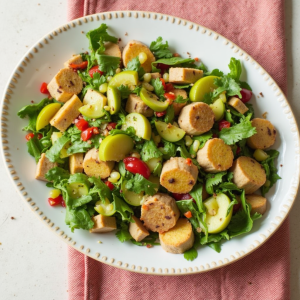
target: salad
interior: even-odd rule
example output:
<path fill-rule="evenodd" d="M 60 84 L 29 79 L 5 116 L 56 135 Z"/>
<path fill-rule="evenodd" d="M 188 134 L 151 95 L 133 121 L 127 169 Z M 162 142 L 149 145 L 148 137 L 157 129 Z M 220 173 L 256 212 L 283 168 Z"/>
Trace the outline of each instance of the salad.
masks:
<path fill-rule="evenodd" d="M 206 245 L 220 253 L 222 241 L 251 231 L 254 221 L 262 216 L 267 210 L 266 194 L 279 178 L 275 161 L 279 154 L 277 150 L 269 149 L 276 141 L 276 129 L 266 118 L 255 118 L 251 103 L 252 91 L 249 84 L 240 80 L 242 70 L 241 61 L 231 58 L 227 75 L 218 69 L 209 71 L 199 58 L 186 58 L 170 51 L 168 42 L 159 37 L 148 46 L 141 42 L 132 40 L 121 50 L 118 37 L 111 36 L 105 23 L 98 28 L 90 31 L 86 35 L 89 41 L 89 52 L 73 55 L 49 83 L 43 83 L 39 89 L 46 97 L 38 103 L 25 106 L 17 113 L 20 118 L 28 117 L 29 123 L 22 129 L 28 132 L 26 136 L 29 154 L 35 158 L 37 165 L 35 179 L 44 181 L 51 190 L 48 201 L 51 206 L 62 206 L 66 208 L 65 221 L 73 233 L 75 229 L 88 230 L 92 233 L 103 233 L 113 231 L 119 240 L 150 248 L 160 244 L 164 250 L 171 253 L 183 253 L 187 261 L 197 258 L 197 248 Z"/>

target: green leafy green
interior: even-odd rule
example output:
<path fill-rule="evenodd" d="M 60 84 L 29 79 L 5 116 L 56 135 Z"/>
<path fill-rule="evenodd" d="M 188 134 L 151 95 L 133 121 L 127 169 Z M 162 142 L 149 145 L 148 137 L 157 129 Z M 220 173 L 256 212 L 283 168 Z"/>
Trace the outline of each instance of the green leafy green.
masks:
<path fill-rule="evenodd" d="M 214 79 L 214 83 L 217 87 L 213 92 L 213 98 L 215 98 L 220 94 L 225 91 L 226 91 L 227 96 L 233 96 L 238 95 L 241 99 L 241 92 L 240 94 L 241 89 L 240 85 L 232 78 L 229 75 L 218 78 L 216 78 Z"/>
<path fill-rule="evenodd" d="M 221 172 L 213 174 L 207 174 L 206 179 L 206 190 L 208 194 L 212 194 L 214 193 L 213 186 L 214 186 L 222 182 L 222 177 L 228 173 L 226 171 L 222 171 L 224 172 Z"/>
<path fill-rule="evenodd" d="M 132 239 L 132 237 L 129 232 L 129 227 L 127 223 L 122 222 L 120 225 L 121 226 L 120 230 L 117 231 L 115 235 L 116 235 L 116 236 L 119 240 L 119 241 L 123 243 L 123 242 L 128 241 Z"/>
<path fill-rule="evenodd" d="M 173 105 L 169 105 L 167 109 L 166 114 L 164 118 L 164 122 L 167 123 L 172 123 L 174 121 L 175 115 L 174 109 Z"/>
<path fill-rule="evenodd" d="M 105 55 L 97 53 L 96 52 L 95 57 L 99 66 L 99 68 L 101 71 L 106 73 L 106 75 L 114 75 L 117 68 L 119 68 L 120 63 L 120 59 L 121 58 L 108 55 Z"/>
<path fill-rule="evenodd" d="M 194 136 L 193 139 L 194 140 L 198 140 L 200 143 L 199 149 L 203 148 L 205 144 L 212 136 L 212 132 L 210 131 L 207 132 L 203 134 L 198 136 Z"/>
<path fill-rule="evenodd" d="M 143 145 L 142 149 L 140 153 L 141 155 L 141 159 L 146 162 L 151 159 L 153 158 L 157 158 L 162 157 L 163 153 L 159 150 L 158 149 L 153 140 L 149 140 L 151 141 L 145 141 L 145 143 Z"/>
<path fill-rule="evenodd" d="M 94 187 L 89 190 L 89 194 L 92 195 L 96 194 L 97 195 L 98 195 L 104 204 L 107 198 L 111 203 L 113 200 L 113 196 L 111 191 L 105 183 L 99 178 L 93 177 L 91 177 L 88 179 L 90 183 L 94 184 Z"/>
<path fill-rule="evenodd" d="M 70 226 L 71 231 L 74 232 L 74 229 L 78 229 L 81 228 L 87 230 L 93 228 L 94 224 L 94 222 L 92 221 L 90 216 L 86 209 L 80 208 L 76 209 L 72 209 L 67 206 L 66 209 L 66 213 L 65 220 L 66 224 Z"/>
<path fill-rule="evenodd" d="M 142 77 L 145 73 L 145 71 L 143 67 L 142 67 L 138 56 L 134 58 L 130 61 L 128 63 L 125 69 L 123 70 L 128 70 L 137 71 L 138 73 L 139 78 L 141 79 Z"/>
<path fill-rule="evenodd" d="M 164 96 L 165 91 L 162 83 L 159 78 L 155 78 L 157 79 L 151 79 L 151 83 L 154 88 L 154 91 L 157 96 L 161 99 L 164 99 L 163 94 Z"/>
<path fill-rule="evenodd" d="M 63 161 L 60 157 L 60 153 L 62 149 L 65 145 L 67 143 L 70 141 L 70 137 L 64 135 L 58 139 L 46 153 L 46 157 L 52 162 L 64 163 L 63 162 Z"/>
<path fill-rule="evenodd" d="M 202 195 L 203 191 L 203 184 L 201 183 L 195 185 L 190 193 L 189 193 L 191 196 L 195 201 L 197 205 L 198 209 L 199 212 L 202 213 L 206 212 L 206 210 L 203 204 L 203 199 Z"/>
<path fill-rule="evenodd" d="M 188 58 L 176 57 L 173 57 L 169 58 L 164 58 L 157 60 L 153 62 L 152 63 L 152 67 L 153 71 L 157 71 L 156 65 L 159 63 L 167 65 L 178 65 L 186 63 L 193 63 L 194 61 L 194 59 Z"/>
<path fill-rule="evenodd" d="M 156 192 L 156 190 L 154 189 L 158 188 L 157 184 L 152 183 L 141 175 L 139 174 L 135 174 L 135 176 L 131 179 L 127 181 L 125 186 L 126 188 L 127 189 L 134 192 L 138 194 L 142 192 L 143 191 L 148 195 L 154 195 Z"/>
<path fill-rule="evenodd" d="M 237 142 L 250 137 L 256 133 L 256 131 L 255 127 L 252 127 L 251 122 L 248 117 L 244 119 L 242 119 L 240 123 L 228 128 L 224 128 L 220 131 L 219 138 L 223 140 L 227 145 L 232 145 L 236 143 Z"/>
<path fill-rule="evenodd" d="M 20 109 L 17 114 L 19 117 L 23 119 L 24 118 L 27 116 L 29 119 L 29 124 L 25 127 L 22 129 L 26 131 L 31 131 L 36 132 L 36 123 L 37 117 L 40 111 L 47 105 L 53 102 L 54 101 L 47 98 L 42 99 L 39 103 L 35 104 L 28 105 Z"/>
<path fill-rule="evenodd" d="M 184 252 L 184 258 L 189 261 L 192 261 L 198 257 L 198 253 L 196 249 L 193 247 L 188 250 Z"/>
<path fill-rule="evenodd" d="M 50 181 L 54 181 L 59 182 L 65 179 L 69 179 L 70 175 L 70 173 L 66 170 L 62 168 L 58 167 L 55 167 L 51 169 L 46 173 L 45 178 Z"/>
<path fill-rule="evenodd" d="M 267 179 L 269 181 L 269 185 L 263 185 L 261 188 L 262 195 L 264 196 L 277 181 L 278 180 L 282 178 L 277 174 L 277 170 L 278 171 L 275 165 L 275 159 L 279 156 L 279 152 L 276 150 L 270 150 L 265 152 L 270 156 L 267 159 L 262 162 L 261 163 L 265 170 Z"/>
<path fill-rule="evenodd" d="M 38 162 L 41 156 L 41 155 L 43 148 L 43 147 L 40 142 L 36 135 L 30 139 L 27 143 L 27 145 L 28 153 L 35 158 L 36 162 Z"/>
<path fill-rule="evenodd" d="M 206 72 L 205 75 L 208 76 L 216 76 L 220 77 L 224 76 L 224 73 L 218 69 L 214 69 L 210 72 Z"/>
<path fill-rule="evenodd" d="M 112 205 L 113 203 L 114 208 L 121 216 L 123 221 L 131 221 L 131 216 L 133 213 L 133 211 L 129 205 L 123 200 L 119 197 L 113 193 L 113 200 Z"/>
<path fill-rule="evenodd" d="M 93 73 L 93 78 L 90 76 L 87 70 L 81 71 L 78 70 L 77 72 L 79 76 L 83 81 L 87 83 L 87 84 L 83 89 L 81 93 L 84 96 L 88 90 L 88 89 L 99 90 L 100 85 L 106 82 L 106 77 L 97 72 Z"/>
<path fill-rule="evenodd" d="M 176 145 L 170 142 L 163 140 L 164 147 L 159 149 L 163 154 L 163 158 L 166 160 L 170 159 L 172 157 L 176 156 Z"/>
<path fill-rule="evenodd" d="M 190 87 L 190 84 L 186 84 L 182 85 L 173 84 L 174 88 L 179 89 L 186 89 Z"/>
<path fill-rule="evenodd" d="M 202 101 L 203 102 L 209 105 L 213 103 L 213 97 L 214 99 L 213 94 L 213 92 L 209 92 L 211 93 L 205 93 L 205 94 Z"/>
<path fill-rule="evenodd" d="M 164 44 L 162 37 L 158 37 L 156 40 L 151 42 L 150 47 L 151 52 L 153 53 L 156 58 L 156 59 L 167 58 L 171 58 L 173 55 L 171 51 L 169 50 L 169 46 L 167 40 Z"/>
<path fill-rule="evenodd" d="M 232 56 L 230 62 L 228 66 L 230 70 L 230 73 L 227 75 L 235 80 L 235 81 L 239 81 L 242 72 L 242 68 L 240 60 L 238 60 L 233 57 Z"/>
<path fill-rule="evenodd" d="M 174 103 L 185 103 L 189 101 L 189 98 L 185 98 L 185 100 L 181 95 L 177 95 L 175 101 L 174 99 Z"/>

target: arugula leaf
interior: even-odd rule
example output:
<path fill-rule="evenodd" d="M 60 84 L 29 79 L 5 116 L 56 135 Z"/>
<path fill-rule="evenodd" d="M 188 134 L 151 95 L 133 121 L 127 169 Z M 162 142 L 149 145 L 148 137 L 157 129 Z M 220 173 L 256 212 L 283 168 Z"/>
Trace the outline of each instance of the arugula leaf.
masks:
<path fill-rule="evenodd" d="M 131 221 L 132 217 L 131 216 L 133 213 L 133 211 L 129 205 L 124 201 L 113 193 L 113 199 L 114 201 L 112 203 L 114 207 L 114 208 L 121 216 L 123 221 Z"/>
<path fill-rule="evenodd" d="M 223 140 L 227 145 L 232 145 L 239 141 L 250 137 L 256 133 L 256 128 L 252 126 L 250 121 L 249 118 L 244 118 L 246 119 L 242 119 L 240 123 L 228 128 L 224 128 L 220 131 L 219 138 Z"/>
<path fill-rule="evenodd" d="M 138 194 L 142 192 L 143 191 L 148 195 L 154 195 L 156 192 L 156 190 L 154 189 L 158 188 L 157 184 L 152 183 L 141 175 L 139 174 L 135 174 L 135 176 L 131 179 L 127 181 L 125 186 L 126 188 L 127 189 L 134 192 Z"/>
<path fill-rule="evenodd" d="M 169 105 L 167 109 L 166 114 L 164 118 L 164 123 L 165 121 L 168 125 L 168 123 L 172 123 L 174 119 L 175 115 L 174 109 L 173 105 Z"/>
<path fill-rule="evenodd" d="M 277 181 L 278 180 L 282 178 L 277 174 L 277 170 L 278 171 L 275 165 L 275 159 L 279 156 L 279 152 L 276 150 L 270 150 L 265 152 L 270 156 L 265 160 L 261 162 L 261 163 L 265 170 L 266 174 L 267 180 L 269 180 L 270 184 L 266 186 L 267 185 L 263 185 L 261 188 L 262 195 L 264 196 Z"/>
<path fill-rule="evenodd" d="M 141 155 L 141 159 L 145 162 L 153 158 L 158 158 L 162 156 L 163 154 L 156 146 L 153 140 L 149 140 L 151 141 L 145 141 L 145 143 L 143 145 L 142 149 L 140 153 Z"/>
<path fill-rule="evenodd" d="M 236 81 L 239 81 L 242 71 L 242 68 L 240 60 L 235 59 L 237 58 L 231 57 L 231 58 L 230 62 L 228 66 L 230 70 L 230 73 L 227 75 L 232 78 Z"/>
<path fill-rule="evenodd" d="M 74 232 L 74 229 L 78 229 L 81 228 L 87 230 L 93 228 L 94 224 L 89 214 L 86 210 L 82 208 L 76 209 L 72 209 L 67 206 L 66 209 L 65 223 L 69 226 L 72 232 Z"/>
<path fill-rule="evenodd" d="M 47 105 L 53 102 L 53 100 L 52 99 L 44 98 L 44 99 L 39 102 L 40 103 L 28 105 L 20 109 L 17 114 L 19 117 L 23 119 L 24 118 L 27 116 L 29 119 L 29 124 L 25 127 L 22 129 L 26 131 L 31 131 L 36 132 L 36 123 L 37 117 L 40 111 Z"/>
<path fill-rule="evenodd" d="M 91 146 L 93 145 L 81 140 L 78 140 L 74 142 L 71 147 L 68 148 L 67 153 L 67 154 L 72 155 L 70 154 L 81 153 L 85 153 L 94 146 Z"/>
<path fill-rule="evenodd" d="M 91 177 L 88 179 L 90 183 L 94 184 L 94 187 L 89 190 L 89 195 L 94 195 L 94 194 L 98 195 L 103 203 L 105 203 L 106 198 L 107 199 L 111 202 L 113 201 L 113 198 L 111 190 L 107 187 L 105 183 L 99 178 L 93 177 Z"/>
<path fill-rule="evenodd" d="M 205 207 L 203 203 L 203 199 L 202 194 L 203 196 L 203 184 L 201 183 L 195 185 L 190 193 L 189 193 L 191 196 L 195 201 L 197 205 L 198 209 L 200 213 L 205 213 L 206 211 Z"/>
<path fill-rule="evenodd" d="M 35 158 L 36 162 L 38 162 L 41 156 L 41 155 L 43 148 L 38 139 L 36 135 L 30 139 L 27 143 L 27 149 L 29 154 Z"/>
<path fill-rule="evenodd" d="M 92 196 L 88 195 L 82 195 L 82 196 L 78 198 L 74 198 L 70 197 L 68 202 L 68 206 L 73 209 L 75 209 L 84 205 L 88 203 L 93 200 Z"/>
<path fill-rule="evenodd" d="M 139 78 L 141 79 L 144 74 L 145 74 L 145 70 L 144 69 L 141 65 L 140 60 L 139 62 L 139 58 L 138 56 L 134 58 L 130 61 L 128 63 L 125 69 L 123 70 L 128 70 L 137 71 L 138 73 Z"/>
<path fill-rule="evenodd" d="M 212 194 L 214 193 L 213 186 L 218 184 L 222 182 L 222 180 L 223 176 L 227 174 L 227 171 L 222 171 L 224 172 L 221 172 L 213 174 L 207 174 L 206 177 L 206 190 L 208 194 Z"/>
<path fill-rule="evenodd" d="M 188 250 L 184 252 L 184 258 L 189 261 L 192 261 L 198 257 L 198 253 L 196 249 L 193 247 Z"/>
<path fill-rule="evenodd" d="M 194 59 L 188 58 L 176 57 L 173 57 L 169 58 L 164 58 L 157 60 L 153 62 L 152 63 L 152 68 L 154 71 L 158 69 L 154 66 L 157 65 L 159 63 L 167 65 L 177 65 L 185 63 L 194 63 Z"/>
<path fill-rule="evenodd" d="M 50 181 L 57 182 L 59 182 L 65 179 L 69 179 L 70 175 L 70 173 L 66 170 L 62 168 L 58 167 L 55 167 L 51 169 L 45 174 L 45 178 Z"/>
<path fill-rule="evenodd" d="M 114 75 L 116 69 L 119 68 L 120 62 L 120 58 L 118 57 L 114 57 L 114 56 L 99 54 L 98 51 L 95 55 L 95 57 L 99 66 L 99 68 L 101 71 L 106 73 L 106 75 Z"/>
<path fill-rule="evenodd" d="M 238 95 L 241 99 L 241 92 L 240 94 L 241 89 L 238 83 L 232 78 L 228 75 L 220 78 L 216 78 L 214 79 L 214 83 L 217 87 L 213 92 L 213 98 L 215 98 L 220 94 L 225 91 L 226 91 L 227 96 L 233 96 Z"/>
<path fill-rule="evenodd" d="M 52 162 L 64 163 L 63 162 L 63 161 L 60 157 L 60 152 L 64 146 L 64 145 L 70 141 L 70 139 L 68 136 L 64 135 L 58 139 L 46 153 L 46 157 Z"/>
<path fill-rule="evenodd" d="M 99 28 L 89 31 L 86 35 L 86 36 L 89 40 L 89 47 L 94 53 L 101 45 L 102 47 L 102 49 L 100 50 L 104 51 L 105 49 L 103 46 L 103 42 L 108 41 L 113 43 L 117 43 L 118 41 L 118 39 L 117 38 L 112 36 L 107 33 L 108 26 L 106 24 L 102 23 Z"/>
<path fill-rule="evenodd" d="M 203 148 L 205 145 L 205 144 L 212 136 L 213 135 L 211 131 L 209 131 L 203 134 L 198 136 L 194 136 L 193 139 L 194 140 L 198 140 L 200 143 L 199 149 Z"/>
<path fill-rule="evenodd" d="M 123 243 L 123 242 L 128 241 L 132 239 L 132 237 L 129 232 L 129 228 L 128 224 L 127 224 L 123 222 L 121 222 L 120 226 L 121 226 L 120 230 L 117 231 L 115 235 L 116 235 L 116 236 L 119 240 L 119 241 Z"/>
<path fill-rule="evenodd" d="M 230 237 L 231 238 L 241 234 L 249 232 L 252 228 L 253 224 L 253 221 L 250 214 L 251 208 L 250 206 L 249 208 L 249 204 L 247 204 L 245 196 L 245 192 L 244 189 L 240 197 L 241 202 L 242 206 L 243 209 L 238 211 L 235 215 L 233 215 L 230 222 L 228 226 L 228 230 Z"/>
<path fill-rule="evenodd" d="M 167 40 L 164 44 L 162 37 L 158 37 L 156 40 L 156 41 L 151 42 L 150 46 L 150 50 L 154 55 L 157 59 L 166 58 L 171 58 L 173 55 L 171 51 L 169 50 L 169 46 Z"/>
<path fill-rule="evenodd" d="M 206 72 L 205 75 L 208 76 L 216 76 L 220 77 L 224 76 L 224 73 L 218 69 L 214 69 L 210 72 Z"/>
<path fill-rule="evenodd" d="M 164 96 L 163 96 L 165 92 L 164 88 L 162 84 L 162 83 L 159 78 L 155 78 L 157 79 L 151 79 L 151 85 L 154 87 L 154 91 L 157 96 L 162 99 L 164 99 Z"/>

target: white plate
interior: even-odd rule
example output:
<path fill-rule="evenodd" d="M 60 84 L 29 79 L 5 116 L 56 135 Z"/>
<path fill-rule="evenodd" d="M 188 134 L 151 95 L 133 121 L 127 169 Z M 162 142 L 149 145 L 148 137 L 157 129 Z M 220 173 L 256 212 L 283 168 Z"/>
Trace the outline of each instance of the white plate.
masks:
<path fill-rule="evenodd" d="M 154 13 L 134 12 L 114 12 L 98 14 L 73 21 L 59 28 L 42 38 L 22 59 L 10 78 L 2 100 L 1 134 L 2 152 L 8 172 L 18 190 L 33 212 L 40 220 L 69 244 L 86 255 L 113 266 L 142 273 L 166 275 L 192 273 L 196 273 L 214 269 L 238 260 L 256 249 L 269 238 L 285 219 L 295 199 L 299 182 L 299 132 L 291 109 L 282 91 L 264 69 L 239 47 L 215 32 L 191 22 L 175 17 Z M 49 190 L 43 182 L 34 179 L 36 165 L 34 160 L 27 152 L 25 133 L 20 130 L 28 122 L 17 117 L 18 110 L 32 100 L 38 103 L 42 98 L 39 89 L 41 82 L 49 82 L 59 69 L 63 67 L 63 63 L 74 54 L 88 50 L 88 41 L 84 33 L 96 28 L 103 22 L 107 23 L 111 34 L 121 38 L 121 45 L 125 45 L 131 39 L 139 40 L 149 44 L 159 36 L 168 41 L 171 49 L 185 57 L 190 53 L 192 57 L 198 57 L 211 69 L 218 68 L 226 72 L 231 56 L 241 60 L 244 67 L 243 80 L 247 80 L 253 89 L 254 95 L 261 93 L 265 96 L 252 99 L 257 117 L 261 117 L 264 112 L 268 112 L 268 118 L 276 127 L 278 135 L 274 148 L 280 151 L 278 162 L 279 174 L 282 178 L 268 194 L 268 211 L 263 217 L 255 222 L 252 232 L 223 243 L 220 255 L 208 247 L 199 248 L 199 257 L 191 262 L 186 261 L 182 255 L 175 255 L 164 252 L 161 247 L 148 248 L 136 246 L 130 243 L 120 243 L 113 233 L 105 234 L 92 234 L 83 230 L 77 230 L 73 234 L 64 222 L 64 208 L 50 207 L 47 202 Z M 101 240 L 102 244 L 97 243 Z"/>

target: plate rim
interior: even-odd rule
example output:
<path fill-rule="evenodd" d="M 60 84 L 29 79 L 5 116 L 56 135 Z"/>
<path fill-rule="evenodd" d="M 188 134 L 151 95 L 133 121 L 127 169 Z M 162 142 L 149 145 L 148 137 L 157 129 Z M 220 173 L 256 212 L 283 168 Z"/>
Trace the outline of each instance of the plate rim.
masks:
<path fill-rule="evenodd" d="M 105 19 L 119 18 L 124 18 L 124 15 L 129 18 L 150 18 L 159 21 L 164 19 L 174 24 L 186 26 L 190 30 L 194 29 L 204 34 L 207 33 L 215 40 L 223 37 L 226 47 L 230 43 L 232 48 L 238 49 L 235 53 L 240 52 L 240 56 L 252 64 L 256 63 L 261 70 L 261 75 L 267 75 L 271 83 L 276 89 L 278 96 L 282 96 L 282 100 L 288 108 L 294 122 L 290 127 L 294 126 L 293 132 L 297 134 L 297 138 L 298 146 L 294 149 L 299 151 L 299 145 L 300 139 L 297 121 L 285 94 L 268 72 L 250 55 L 240 47 L 230 40 L 217 32 L 194 22 L 171 15 L 147 11 L 122 10 L 118 11 L 111 11 L 98 13 L 81 17 L 70 21 L 49 32 L 32 45 L 30 49 L 25 53 L 16 65 L 8 79 L 7 83 L 3 91 L 0 110 L 1 120 L 0 128 L 1 132 L 1 153 L 6 171 L 22 199 L 27 203 L 36 217 L 56 233 L 59 237 L 76 250 L 98 261 L 117 268 L 133 272 L 150 275 L 162 275 L 167 276 L 186 275 L 202 273 L 210 271 L 226 266 L 239 260 L 250 254 L 266 242 L 280 227 L 287 217 L 295 202 L 299 187 L 300 181 L 300 173 L 297 171 L 297 183 L 289 188 L 294 190 L 289 199 L 291 202 L 289 206 L 285 205 L 284 215 L 275 217 L 278 223 L 270 222 L 273 227 L 272 230 L 268 236 L 261 234 L 263 241 L 261 242 L 256 240 L 251 246 L 249 251 L 233 256 L 227 259 L 223 258 L 224 262 L 218 264 L 213 262 L 204 266 L 178 269 L 172 268 L 149 268 L 127 264 L 120 261 L 115 263 L 115 259 L 104 256 L 100 257 L 98 252 L 91 254 L 89 248 L 84 250 L 85 246 L 83 245 L 76 247 L 76 241 L 72 241 L 72 238 L 68 236 L 51 222 L 38 207 L 31 197 L 29 197 L 20 179 L 11 162 L 9 150 L 9 139 L 5 133 L 7 125 L 6 123 L 12 91 L 16 86 L 18 79 L 22 76 L 18 73 L 23 73 L 27 65 L 34 57 L 34 53 L 39 52 L 39 48 L 43 48 L 49 44 L 48 39 L 52 40 L 58 35 L 69 30 L 73 27 L 80 26 L 85 23 L 96 21 L 105 21 Z"/>

